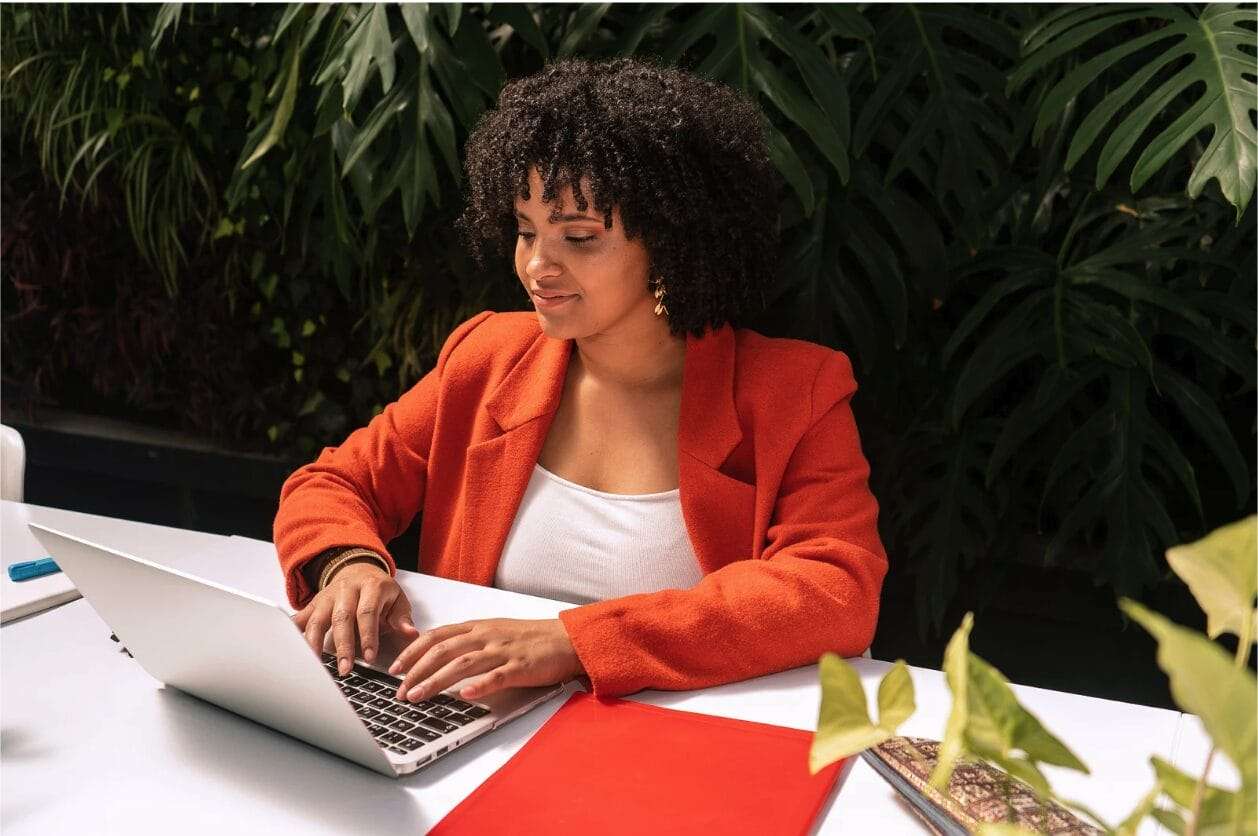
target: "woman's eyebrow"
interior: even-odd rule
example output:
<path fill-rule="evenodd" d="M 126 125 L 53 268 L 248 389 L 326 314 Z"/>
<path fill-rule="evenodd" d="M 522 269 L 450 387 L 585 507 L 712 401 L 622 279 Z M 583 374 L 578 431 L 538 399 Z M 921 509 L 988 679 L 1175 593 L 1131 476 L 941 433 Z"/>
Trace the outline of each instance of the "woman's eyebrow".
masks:
<path fill-rule="evenodd" d="M 588 215 L 571 213 L 559 214 L 551 213 L 548 218 L 551 223 L 585 220 L 590 221 L 598 221 L 599 219 Z M 518 209 L 514 213 L 519 220 L 532 221 Z"/>

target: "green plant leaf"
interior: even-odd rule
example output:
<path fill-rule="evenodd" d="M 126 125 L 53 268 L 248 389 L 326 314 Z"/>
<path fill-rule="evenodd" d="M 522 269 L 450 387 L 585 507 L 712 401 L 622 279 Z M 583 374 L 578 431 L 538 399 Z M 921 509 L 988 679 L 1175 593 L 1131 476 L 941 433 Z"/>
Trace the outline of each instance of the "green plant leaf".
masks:
<path fill-rule="evenodd" d="M 911 678 L 903 660 L 899 660 L 881 680 L 878 693 L 879 719 L 876 725 L 869 717 L 864 689 L 856 670 L 836 654 L 828 653 L 821 658 L 819 666 L 822 694 L 817 730 L 809 753 L 809 767 L 812 774 L 843 758 L 849 757 L 883 742 L 893 736 L 898 728 L 915 710 L 914 691 Z"/>
<path fill-rule="evenodd" d="M 1230 759 L 1241 777 L 1241 788 L 1236 797 L 1237 807 L 1252 823 L 1258 798 L 1258 685 L 1252 672 L 1237 667 L 1222 649 L 1203 635 L 1179 626 L 1129 599 L 1122 599 L 1119 607 L 1130 617 L 1151 633 L 1158 643 L 1157 659 L 1159 667 L 1169 676 L 1172 696 L 1182 710 L 1199 716 L 1215 746 Z"/>
<path fill-rule="evenodd" d="M 1155 784 L 1153 788 L 1143 797 L 1129 815 L 1114 828 L 1114 836 L 1136 836 L 1140 824 L 1153 812 L 1162 793 L 1161 784 Z"/>
<path fill-rule="evenodd" d="M 929 782 L 935 789 L 942 791 L 947 787 L 956 764 L 966 751 L 965 733 L 968 725 L 970 710 L 968 662 L 970 657 L 968 643 L 973 624 L 973 613 L 967 612 L 945 648 L 943 659 L 943 671 L 953 699 L 952 705 L 938 752 L 938 758 Z"/>
<path fill-rule="evenodd" d="M 612 7 L 612 3 L 582 3 L 576 7 L 566 32 L 560 43 L 556 53 L 556 58 L 564 58 L 573 55 L 586 39 L 597 29 L 603 18 Z"/>
<path fill-rule="evenodd" d="M 999 182 L 1008 168 L 1012 121 L 1004 90 L 1004 66 L 1016 56 L 1017 44 L 1001 17 L 981 8 L 957 4 L 921 5 L 892 5 L 876 22 L 877 81 L 865 96 L 852 133 L 853 155 L 862 157 L 871 143 L 877 143 L 891 157 L 885 166 L 884 181 L 889 182 L 910 171 L 942 202 L 954 198 L 963 213 L 980 211 L 986 189 Z M 915 91 L 924 84 L 925 95 Z"/>
<path fill-rule="evenodd" d="M 850 176 L 847 147 L 850 140 L 850 109 L 846 82 L 816 45 L 797 31 L 790 23 L 764 7 L 750 4 L 745 10 L 748 21 L 779 49 L 793 60 L 801 75 L 815 104 L 825 115 L 834 131 L 833 138 L 822 129 L 822 137 L 812 137 L 820 149 L 823 142 L 831 144 L 829 150 L 821 148 L 833 165 L 836 154 L 841 154 L 841 166 L 835 166 L 841 182 L 846 183 Z M 791 116 L 792 120 L 811 132 L 798 118 Z"/>
<path fill-rule="evenodd" d="M 767 152 L 770 158 L 800 199 L 806 216 L 811 216 L 815 207 L 815 198 L 811 180 L 802 162 L 788 140 L 768 121 L 764 120 Z"/>
<path fill-rule="evenodd" d="M 1161 389 L 1181 412 L 1189 424 L 1214 455 L 1232 481 L 1237 510 L 1242 508 L 1253 488 L 1246 463 L 1246 458 L 1212 398 L 1198 386 L 1164 364 L 1158 362 L 1155 366 L 1155 373 Z"/>
<path fill-rule="evenodd" d="M 527 3 L 496 3 L 486 10 L 486 17 L 492 21 L 509 25 L 515 34 L 517 34 L 540 54 L 544 61 L 550 61 L 550 49 L 545 36 L 539 27 Z"/>
<path fill-rule="evenodd" d="M 415 3 L 400 3 L 399 7 L 404 23 L 421 58 L 426 55 L 429 49 L 429 40 L 428 3 L 422 2 Z M 498 4 L 499 11 L 507 5 L 514 7 L 514 4 Z"/>
<path fill-rule="evenodd" d="M 294 38 L 290 40 L 287 59 L 284 90 L 266 133 L 253 152 L 241 165 L 242 170 L 246 169 L 263 156 L 282 139 L 292 116 L 297 96 L 300 73 L 300 39 Z"/>
<path fill-rule="evenodd" d="M 1087 767 L 1031 713 L 1021 706 L 1005 678 L 995 668 L 968 651 L 968 641 L 973 622 L 973 615 L 968 612 L 945 651 L 944 671 L 955 702 L 948 720 L 938 762 L 930 780 L 931 785 L 941 791 L 947 786 L 956 760 L 965 756 L 977 757 L 992 763 L 1028 784 L 1045 799 L 1051 796 L 1049 784 L 1039 769 L 1039 764 L 1050 764 L 1088 773 Z"/>
<path fill-rule="evenodd" d="M 1195 821 L 1195 831 L 1200 836 L 1221 836 L 1243 832 L 1253 833 L 1253 827 L 1246 832 L 1240 827 L 1241 822 L 1233 817 L 1238 808 L 1239 800 L 1236 793 L 1207 785 L 1202 795 L 1199 814 Z M 1191 811 L 1197 793 L 1198 779 L 1183 772 L 1155 755 L 1150 760 L 1157 776 L 1160 789 L 1176 804 L 1185 811 Z"/>
<path fill-rule="evenodd" d="M 1255 597 L 1258 593 L 1258 567 L 1254 558 L 1258 551 L 1258 517 L 1252 516 L 1218 529 L 1192 543 L 1171 548 L 1167 552 L 1167 559 L 1173 571 L 1186 583 L 1207 617 L 1207 634 L 1213 639 L 1227 632 L 1252 642 L 1255 637 L 1256 614 L 1254 607 Z"/>
<path fill-rule="evenodd" d="M 748 54 L 751 83 L 784 115 L 803 130 L 834 168 L 841 181 L 846 182 L 850 175 L 847 151 L 834 126 L 825 116 L 811 98 L 767 60 L 756 51 Z"/>
<path fill-rule="evenodd" d="M 1236 209 L 1237 223 L 1253 195 L 1258 154 L 1251 114 L 1256 108 L 1252 47 L 1255 12 L 1250 4 L 1214 4 L 1205 6 L 1198 16 L 1172 4 L 1136 7 L 1112 6 L 1082 10 L 1072 16 L 1063 16 L 1023 54 L 1028 66 L 1013 75 L 1012 87 L 1033 76 L 1042 65 L 1066 55 L 1076 55 L 1089 43 L 1116 26 L 1138 18 L 1149 22 L 1150 34 L 1127 39 L 1084 62 L 1058 82 L 1044 99 L 1035 133 L 1038 138 L 1072 100 L 1092 84 L 1123 80 L 1080 121 L 1064 163 L 1070 170 L 1100 136 L 1102 129 L 1121 117 L 1102 148 L 1097 165 L 1097 188 L 1103 187 L 1134 146 L 1141 143 L 1143 150 L 1132 167 L 1130 186 L 1135 192 L 1201 133 L 1210 130 L 1209 144 L 1199 156 L 1186 185 L 1187 195 L 1196 198 L 1208 180 L 1216 178 L 1225 197 Z M 1140 142 L 1155 122 L 1163 119 L 1168 107 L 1179 116 L 1149 141 Z M 1150 56 L 1136 72 L 1123 72 L 1120 62 L 1141 50 Z"/>

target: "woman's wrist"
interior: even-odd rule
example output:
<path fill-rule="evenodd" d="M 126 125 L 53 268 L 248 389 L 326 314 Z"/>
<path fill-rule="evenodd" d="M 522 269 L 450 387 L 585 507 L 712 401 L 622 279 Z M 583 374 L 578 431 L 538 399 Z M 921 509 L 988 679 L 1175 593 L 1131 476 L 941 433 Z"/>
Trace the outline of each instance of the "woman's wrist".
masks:
<path fill-rule="evenodd" d="M 570 675 L 564 680 L 567 681 L 586 676 L 587 674 L 563 623 L 560 619 L 556 618 L 553 621 L 559 635 L 561 635 L 569 653 L 569 663 Z"/>
<path fill-rule="evenodd" d="M 358 547 L 346 549 L 332 557 L 325 563 L 320 573 L 317 589 L 321 590 L 327 587 L 332 581 L 335 575 L 348 566 L 366 563 L 375 566 L 389 575 L 388 563 L 381 556 L 368 549 Z"/>

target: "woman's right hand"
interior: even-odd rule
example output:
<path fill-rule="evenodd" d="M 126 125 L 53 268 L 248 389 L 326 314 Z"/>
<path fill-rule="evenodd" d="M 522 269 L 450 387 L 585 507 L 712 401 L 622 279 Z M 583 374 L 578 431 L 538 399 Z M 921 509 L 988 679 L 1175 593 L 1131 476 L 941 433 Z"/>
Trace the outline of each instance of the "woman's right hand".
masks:
<path fill-rule="evenodd" d="M 369 663 L 373 662 L 379 647 L 379 637 L 382 632 L 397 632 L 408 641 L 419 635 L 413 623 L 409 601 L 395 579 L 373 561 L 351 563 L 336 571 L 327 585 L 302 609 L 294 615 L 294 621 L 316 654 L 323 652 L 327 634 L 331 628 L 340 675 L 345 675 L 352 669 L 356 646 L 361 646 L 362 658 Z"/>

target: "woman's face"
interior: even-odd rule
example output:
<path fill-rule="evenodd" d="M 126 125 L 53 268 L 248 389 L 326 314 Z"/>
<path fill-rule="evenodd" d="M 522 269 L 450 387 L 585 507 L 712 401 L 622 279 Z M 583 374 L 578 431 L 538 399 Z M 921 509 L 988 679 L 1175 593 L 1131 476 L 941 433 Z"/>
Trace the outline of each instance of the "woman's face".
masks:
<path fill-rule="evenodd" d="M 577 209 L 572 188 L 564 188 L 551 205 L 541 202 L 543 184 L 537 169 L 530 170 L 528 201 L 518 197 L 515 204 L 518 227 L 515 254 L 515 269 L 536 310 L 542 330 L 548 336 L 561 339 L 582 339 L 654 319 L 655 300 L 648 289 L 649 256 L 641 241 L 626 239 L 618 210 L 613 208 L 611 229 L 604 229 L 602 217 L 595 214 L 592 205 L 583 213 Z M 581 182 L 588 197 L 587 183 Z"/>

